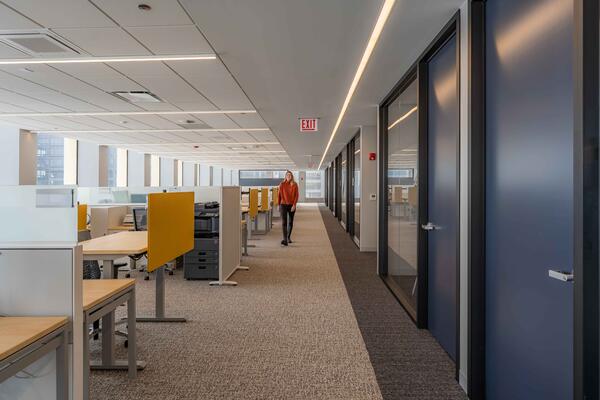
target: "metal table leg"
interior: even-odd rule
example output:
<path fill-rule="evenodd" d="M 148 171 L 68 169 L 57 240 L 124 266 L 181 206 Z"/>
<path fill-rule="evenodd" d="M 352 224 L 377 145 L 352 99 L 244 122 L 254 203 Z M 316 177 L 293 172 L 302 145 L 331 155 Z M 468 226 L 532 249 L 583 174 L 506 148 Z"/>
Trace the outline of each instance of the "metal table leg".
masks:
<path fill-rule="evenodd" d="M 164 266 L 162 266 L 155 271 L 155 280 L 156 284 L 155 295 L 155 317 L 143 317 L 137 318 L 137 322 L 187 322 L 186 318 L 168 317 L 165 316 L 165 289 Z"/>
<path fill-rule="evenodd" d="M 129 366 L 128 374 L 130 379 L 136 378 L 137 374 L 137 364 L 136 319 L 136 311 L 135 288 L 134 288 L 130 297 L 127 303 L 128 311 L 127 331 L 128 339 L 128 368 Z"/>
<path fill-rule="evenodd" d="M 69 375 L 68 352 L 68 331 L 64 330 L 61 336 L 61 343 L 56 350 L 56 381 L 57 399 L 64 400 L 68 400 L 69 394 L 69 380 L 68 375 Z"/>
<path fill-rule="evenodd" d="M 102 261 L 103 267 L 103 279 L 115 279 L 117 275 L 114 265 L 114 260 L 106 260 L 106 259 Z"/>

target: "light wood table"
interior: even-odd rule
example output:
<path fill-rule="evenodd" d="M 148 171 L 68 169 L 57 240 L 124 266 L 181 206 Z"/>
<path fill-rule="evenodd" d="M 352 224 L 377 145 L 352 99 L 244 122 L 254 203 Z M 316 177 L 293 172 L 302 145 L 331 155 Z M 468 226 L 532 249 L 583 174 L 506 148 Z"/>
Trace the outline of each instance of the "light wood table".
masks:
<path fill-rule="evenodd" d="M 67 400 L 69 395 L 68 372 L 68 362 L 67 353 L 70 324 L 66 317 L 0 317 L 0 383 L 8 379 L 52 351 L 56 351 L 56 399 Z"/>
<path fill-rule="evenodd" d="M 136 332 L 135 279 L 103 279 L 101 280 L 83 280 L 83 289 L 84 331 L 87 337 L 88 327 L 96 321 L 102 319 L 102 360 L 98 363 L 89 363 L 89 338 L 85 337 L 83 350 L 84 360 L 84 399 L 89 398 L 89 369 L 102 370 L 128 370 L 129 378 L 136 378 L 137 370 L 145 368 L 145 362 L 137 361 Z M 115 322 L 115 308 L 127 302 L 127 323 L 128 361 L 115 360 L 114 342 Z"/>
<path fill-rule="evenodd" d="M 132 224 L 128 224 L 124 225 L 120 225 L 108 227 L 107 230 L 110 232 L 116 232 L 131 231 L 135 231 L 135 226 Z"/>
<path fill-rule="evenodd" d="M 84 260 L 95 260 L 102 261 L 103 267 L 103 278 L 108 279 L 113 279 L 117 277 L 117 272 L 114 267 L 114 260 L 128 256 L 137 256 L 146 253 L 148 248 L 148 244 L 147 231 L 127 231 L 109 235 L 103 236 L 79 243 L 83 246 L 83 254 Z"/>

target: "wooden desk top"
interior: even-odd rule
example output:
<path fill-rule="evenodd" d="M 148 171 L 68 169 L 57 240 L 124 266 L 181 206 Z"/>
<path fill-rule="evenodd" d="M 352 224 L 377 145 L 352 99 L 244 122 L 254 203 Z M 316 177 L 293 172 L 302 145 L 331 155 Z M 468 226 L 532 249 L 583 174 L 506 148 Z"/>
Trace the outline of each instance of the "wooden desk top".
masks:
<path fill-rule="evenodd" d="M 100 279 L 96 280 L 83 280 L 83 310 L 86 311 L 99 304 L 114 295 L 130 287 L 135 285 L 135 279 Z"/>
<path fill-rule="evenodd" d="M 68 320 L 66 317 L 0 317 L 0 361 L 12 355 L 59 328 L 67 324 Z"/>
<path fill-rule="evenodd" d="M 133 231 L 135 230 L 135 226 L 133 225 L 117 225 L 119 226 L 114 226 L 108 227 L 108 231 Z"/>
<path fill-rule="evenodd" d="M 147 252 L 148 242 L 147 231 L 126 231 L 104 236 L 81 242 L 84 255 L 120 254 L 125 255 L 139 254 Z"/>

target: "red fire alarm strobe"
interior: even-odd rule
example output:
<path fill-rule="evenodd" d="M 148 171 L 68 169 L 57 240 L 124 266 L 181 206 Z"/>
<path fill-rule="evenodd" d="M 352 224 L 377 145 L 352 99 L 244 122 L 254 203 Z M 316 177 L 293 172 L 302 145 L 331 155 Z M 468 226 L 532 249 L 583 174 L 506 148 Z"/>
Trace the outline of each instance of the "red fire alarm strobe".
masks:
<path fill-rule="evenodd" d="M 376 153 L 374 152 L 370 152 L 369 155 L 369 160 L 376 160 Z"/>

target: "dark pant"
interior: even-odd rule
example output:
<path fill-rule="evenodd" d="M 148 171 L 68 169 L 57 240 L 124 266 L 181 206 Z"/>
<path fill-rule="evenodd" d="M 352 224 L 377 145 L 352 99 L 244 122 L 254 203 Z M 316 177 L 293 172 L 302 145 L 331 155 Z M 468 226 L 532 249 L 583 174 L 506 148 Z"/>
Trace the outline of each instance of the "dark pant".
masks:
<path fill-rule="evenodd" d="M 294 219 L 295 211 L 291 211 L 293 205 L 285 204 L 280 204 L 280 211 L 282 223 L 283 233 L 283 238 L 285 241 L 290 240 L 293 227 L 293 223 Z"/>

